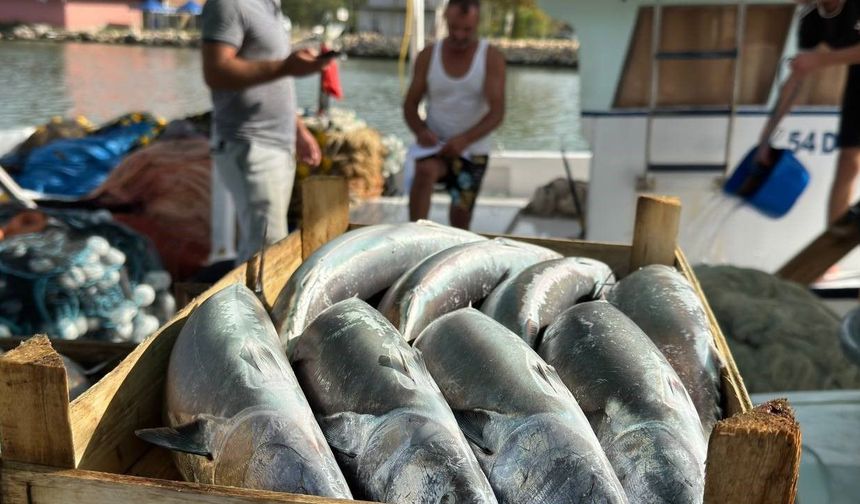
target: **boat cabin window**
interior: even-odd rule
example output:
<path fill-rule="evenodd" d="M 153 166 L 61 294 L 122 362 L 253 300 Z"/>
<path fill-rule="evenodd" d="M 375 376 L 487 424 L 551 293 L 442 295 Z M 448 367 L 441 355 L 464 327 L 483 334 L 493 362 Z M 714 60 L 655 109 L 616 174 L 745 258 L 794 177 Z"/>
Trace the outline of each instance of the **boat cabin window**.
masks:
<path fill-rule="evenodd" d="M 655 23 L 653 6 L 640 7 L 614 103 L 615 108 L 649 108 L 651 103 L 652 69 L 657 68 L 657 92 L 655 98 L 655 108 L 729 108 L 733 104 L 741 106 L 766 106 L 778 70 L 795 11 L 793 4 L 747 4 L 745 14 L 741 14 L 742 7 L 735 5 L 660 6 L 659 27 L 660 37 L 655 54 L 652 44 Z M 832 68 L 809 79 L 798 100 L 800 105 L 836 105 L 841 103 L 845 68 Z M 744 19 L 740 48 L 738 48 L 738 23 Z M 735 71 L 739 59 L 738 85 L 735 89 Z"/>

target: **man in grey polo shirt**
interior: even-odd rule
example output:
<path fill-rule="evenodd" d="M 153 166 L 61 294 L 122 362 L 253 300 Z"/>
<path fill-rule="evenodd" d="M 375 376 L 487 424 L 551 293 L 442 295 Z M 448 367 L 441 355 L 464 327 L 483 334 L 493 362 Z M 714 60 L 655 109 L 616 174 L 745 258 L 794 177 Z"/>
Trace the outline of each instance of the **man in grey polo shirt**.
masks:
<path fill-rule="evenodd" d="M 203 68 L 205 81 L 210 89 L 213 103 L 213 160 L 217 171 L 233 196 L 239 218 L 239 247 L 237 260 L 246 261 L 264 245 L 264 240 L 273 243 L 287 236 L 287 213 L 295 175 L 295 157 L 311 165 L 319 164 L 321 156 L 319 146 L 298 117 L 292 77 L 308 76 L 320 71 L 329 63 L 309 50 L 291 51 L 288 23 L 281 11 L 280 0 L 207 0 L 202 12 Z"/>

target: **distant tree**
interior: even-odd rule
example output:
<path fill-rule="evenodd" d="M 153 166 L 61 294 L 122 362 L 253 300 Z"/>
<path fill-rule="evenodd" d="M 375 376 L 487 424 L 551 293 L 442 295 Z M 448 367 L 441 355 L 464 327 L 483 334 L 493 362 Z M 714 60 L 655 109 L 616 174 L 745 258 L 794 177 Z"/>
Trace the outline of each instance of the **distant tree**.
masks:
<path fill-rule="evenodd" d="M 312 27 L 322 22 L 324 17 L 327 12 L 332 12 L 341 7 L 346 7 L 350 12 L 350 28 L 355 28 L 356 16 L 358 10 L 365 5 L 367 0 L 281 0 L 282 8 L 283 12 L 290 17 L 293 24 L 303 27 Z"/>
<path fill-rule="evenodd" d="M 485 35 L 515 38 L 542 38 L 554 35 L 558 30 L 559 24 L 538 7 L 535 0 L 483 0 L 482 5 L 484 12 L 484 19 L 482 30 Z"/>

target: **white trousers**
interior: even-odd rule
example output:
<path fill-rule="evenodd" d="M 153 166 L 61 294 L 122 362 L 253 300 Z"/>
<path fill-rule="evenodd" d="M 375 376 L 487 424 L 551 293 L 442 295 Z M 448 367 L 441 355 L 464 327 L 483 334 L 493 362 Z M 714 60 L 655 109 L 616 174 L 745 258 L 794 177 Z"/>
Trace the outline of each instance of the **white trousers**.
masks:
<path fill-rule="evenodd" d="M 285 238 L 288 234 L 287 215 L 295 177 L 295 157 L 293 152 L 255 142 L 233 141 L 216 141 L 213 150 L 214 166 L 233 198 L 238 218 L 239 240 L 237 251 L 237 262 L 247 261 L 266 244 L 273 244 Z"/>

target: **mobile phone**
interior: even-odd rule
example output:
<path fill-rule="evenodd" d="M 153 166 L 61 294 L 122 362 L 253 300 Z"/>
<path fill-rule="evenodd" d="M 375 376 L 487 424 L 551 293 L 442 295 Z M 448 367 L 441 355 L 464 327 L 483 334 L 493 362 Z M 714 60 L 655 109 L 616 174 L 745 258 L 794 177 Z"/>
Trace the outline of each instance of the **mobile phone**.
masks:
<path fill-rule="evenodd" d="M 330 50 L 322 53 L 318 55 L 316 59 L 319 60 L 332 59 L 341 56 L 341 51 Z"/>

